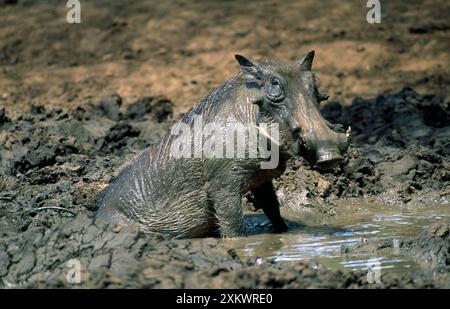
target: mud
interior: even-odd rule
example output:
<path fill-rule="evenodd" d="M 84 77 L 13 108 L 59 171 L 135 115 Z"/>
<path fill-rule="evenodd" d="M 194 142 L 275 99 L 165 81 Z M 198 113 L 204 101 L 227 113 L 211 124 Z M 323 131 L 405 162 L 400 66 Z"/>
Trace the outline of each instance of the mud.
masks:
<path fill-rule="evenodd" d="M 95 104 L 91 104 L 68 111 L 58 108 L 47 109 L 43 106 L 32 106 L 29 112 L 20 116 L 15 120 L 6 119 L 2 125 L 0 154 L 1 158 L 0 168 L 1 178 L 1 230 L 25 230 L 30 226 L 52 226 L 56 217 L 67 216 L 87 210 L 92 210 L 94 199 L 98 193 L 118 172 L 121 166 L 159 137 L 168 131 L 171 123 L 172 103 L 164 97 L 145 97 L 127 106 L 124 111 L 119 111 L 122 99 L 116 93 L 102 98 Z M 45 207 L 60 207 L 69 211 L 64 212 L 38 209 Z"/>
<path fill-rule="evenodd" d="M 218 239 L 176 240 L 154 239 L 144 235 L 136 228 L 120 229 L 92 219 L 95 198 L 127 162 L 168 130 L 194 102 L 239 70 L 232 57 L 237 52 L 256 58 L 294 60 L 308 50 L 316 49 L 316 66 L 322 89 L 330 92 L 330 101 L 322 106 L 323 115 L 341 131 L 352 128 L 350 149 L 344 161 L 334 172 L 322 174 L 312 169 L 301 159 L 292 159 L 284 175 L 275 182 L 283 213 L 293 229 L 301 229 L 303 220 L 321 222 L 340 213 L 342 208 L 350 208 L 357 213 L 365 210 L 363 201 L 369 200 L 401 212 L 404 208 L 420 210 L 433 204 L 450 205 L 450 100 L 448 1 L 422 1 L 383 3 L 384 17 L 381 25 L 371 25 L 365 22 L 366 7 L 359 1 L 318 6 L 316 1 L 284 2 L 261 1 L 252 3 L 207 1 L 139 2 L 99 1 L 84 4 L 82 25 L 65 24 L 66 7 L 53 1 L 0 1 L 0 183 L 0 287 L 187 287 L 247 288 L 326 287 L 349 288 L 450 288 L 450 258 L 448 225 L 431 226 L 419 234 L 400 239 L 399 248 L 421 265 L 418 271 L 395 274 L 382 272 L 381 283 L 370 284 L 365 271 L 331 270 L 314 261 L 279 262 L 254 256 L 249 258 L 238 256 L 231 243 Z M 371 252 L 375 255 L 392 249 L 393 240 L 362 242 L 354 246 L 341 248 L 343 253 Z M 250 220 L 255 211 L 249 194 L 244 200 L 249 233 L 271 233 L 270 223 Z M 69 284 L 66 277 L 70 269 L 66 263 L 72 259 L 79 260 L 82 271 L 81 284 Z"/>
<path fill-rule="evenodd" d="M 169 241 L 161 239 L 152 239 L 139 232 L 137 228 L 113 228 L 80 214 L 75 220 L 65 219 L 63 224 L 50 229 L 32 228 L 20 235 L 2 237 L 2 256 L 0 270 L 4 287 L 11 288 L 73 287 L 94 288 L 282 288 L 382 288 L 401 287 L 405 288 L 418 287 L 446 287 L 447 282 L 439 276 L 433 278 L 416 276 L 416 278 L 387 275 L 382 277 L 381 283 L 369 284 L 365 272 L 331 271 L 311 263 L 277 263 L 255 259 L 242 260 L 236 254 L 234 250 L 225 246 L 215 239 Z M 81 284 L 68 283 L 67 278 L 72 266 L 66 262 L 76 259 L 81 265 Z"/>
<path fill-rule="evenodd" d="M 386 204 L 407 207 L 417 207 L 423 204 L 448 203 L 449 193 L 450 169 L 450 111 L 439 96 L 419 94 L 410 88 L 405 88 L 397 93 L 381 95 L 371 100 L 355 99 L 350 107 L 344 107 L 337 102 L 330 102 L 322 108 L 323 115 L 342 130 L 351 126 L 350 147 L 344 163 L 332 173 L 322 174 L 309 168 L 303 161 L 293 160 L 286 174 L 282 176 L 278 182 L 278 194 L 285 207 L 296 211 L 309 209 L 317 215 L 333 215 L 336 202 L 343 198 L 360 197 L 371 197 Z"/>
<path fill-rule="evenodd" d="M 69 259 L 78 259 L 84 269 L 81 287 L 336 287 L 440 287 L 448 285 L 448 228 L 435 228 L 437 237 L 402 240 L 402 246 L 424 265 L 422 273 L 406 274 L 404 278 L 388 274 L 379 285 L 369 285 L 365 273 L 325 269 L 312 262 L 275 262 L 254 257 L 247 260 L 239 258 L 232 247 L 216 239 L 174 241 L 148 238 L 136 229 L 123 231 L 116 227 L 109 227 L 88 217 L 93 215 L 95 197 L 130 159 L 168 130 L 175 119 L 172 115 L 172 102 L 161 96 L 143 98 L 124 107 L 119 94 L 102 97 L 97 103 L 69 110 L 36 106 L 14 119 L 7 110 L 3 112 L 1 158 L 1 190 L 0 195 L 2 263 L 0 273 L 4 287 L 69 287 L 66 278 L 69 268 L 65 267 Z M 339 208 L 337 202 L 356 197 L 372 197 L 392 206 L 417 207 L 418 203 L 448 201 L 450 131 L 443 118 L 449 116 L 446 108 L 437 97 L 421 95 L 408 88 L 398 93 L 383 95 L 373 100 L 357 99 L 351 106 L 344 108 L 334 101 L 323 108 L 323 113 L 331 121 L 353 126 L 351 153 L 334 173 L 321 174 L 311 169 L 302 160 L 293 160 L 287 172 L 277 182 L 277 192 L 283 204 L 283 212 L 299 218 L 305 215 L 321 218 L 334 215 Z M 250 233 L 258 233 L 258 226 L 249 226 Z M 247 211 L 252 212 L 252 203 L 247 202 Z M 372 252 L 379 249 L 375 241 Z"/>
<path fill-rule="evenodd" d="M 397 242 L 393 239 L 361 243 L 351 247 L 346 247 L 342 248 L 344 254 L 367 253 L 377 253 L 383 255 L 390 251 L 395 250 L 401 251 L 408 254 L 417 261 L 422 271 L 422 276 L 430 279 L 433 278 L 434 283 L 440 282 L 441 286 L 445 288 L 450 288 L 450 281 L 448 275 L 450 271 L 450 248 L 449 225 L 444 223 L 439 223 L 431 225 L 422 232 L 419 236 L 402 239 Z"/>

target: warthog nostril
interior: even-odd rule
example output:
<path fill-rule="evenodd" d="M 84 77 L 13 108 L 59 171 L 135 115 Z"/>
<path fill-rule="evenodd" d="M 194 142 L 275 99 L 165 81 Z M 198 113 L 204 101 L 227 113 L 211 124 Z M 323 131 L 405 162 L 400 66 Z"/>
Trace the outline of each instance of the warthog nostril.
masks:
<path fill-rule="evenodd" d="M 315 166 L 319 169 L 325 170 L 334 168 L 337 164 L 343 160 L 342 156 L 338 150 L 319 150 L 318 152 L 317 159 L 315 163 Z"/>

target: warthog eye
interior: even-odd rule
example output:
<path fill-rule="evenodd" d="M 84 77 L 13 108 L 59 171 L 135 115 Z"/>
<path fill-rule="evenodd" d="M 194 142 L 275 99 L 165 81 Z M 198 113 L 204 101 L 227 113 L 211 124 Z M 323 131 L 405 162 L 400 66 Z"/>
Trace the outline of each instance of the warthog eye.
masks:
<path fill-rule="evenodd" d="M 270 101 L 275 102 L 279 102 L 283 100 L 284 99 L 283 90 L 281 86 L 281 82 L 278 78 L 274 77 L 273 77 L 271 78 L 270 79 L 270 83 L 268 88 L 267 95 Z"/>
<path fill-rule="evenodd" d="M 318 101 L 320 102 L 328 100 L 329 96 L 328 93 L 324 92 L 319 92 L 318 95 Z"/>

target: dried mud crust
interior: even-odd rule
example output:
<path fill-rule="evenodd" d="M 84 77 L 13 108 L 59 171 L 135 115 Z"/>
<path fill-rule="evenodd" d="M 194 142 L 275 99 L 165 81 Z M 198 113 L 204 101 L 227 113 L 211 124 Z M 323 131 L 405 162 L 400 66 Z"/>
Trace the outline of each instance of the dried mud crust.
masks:
<path fill-rule="evenodd" d="M 115 93 L 104 97 L 94 104 L 89 104 L 69 111 L 59 108 L 48 109 L 43 106 L 32 106 L 29 112 L 23 114 L 12 120 L 4 114 L 4 109 L 0 109 L 0 119 L 3 112 L 0 137 L 0 230 L 25 230 L 30 226 L 52 226 L 56 218 L 92 210 L 94 199 L 98 194 L 120 170 L 122 165 L 127 163 L 136 155 L 161 136 L 169 131 L 171 125 L 172 103 L 164 97 L 145 97 L 123 107 L 121 97 Z M 61 207 L 64 211 L 44 208 Z"/>
<path fill-rule="evenodd" d="M 449 45 L 450 39 L 448 14 L 450 3 L 446 0 L 412 1 L 392 1 L 383 3 L 381 24 L 369 24 L 366 19 L 368 9 L 365 2 L 358 0 L 339 2 L 328 1 L 320 6 L 316 0 L 288 1 L 263 0 L 255 2 L 209 0 L 137 1 L 108 0 L 86 1 L 81 5 L 81 24 L 68 24 L 65 19 L 68 9 L 63 2 L 52 0 L 3 0 L 0 4 L 0 50 L 0 103 L 23 111 L 38 100 L 52 106 L 68 107 L 83 106 L 90 98 L 117 91 L 128 101 L 135 101 L 146 93 L 162 93 L 175 102 L 176 112 L 184 112 L 209 91 L 240 70 L 233 56 L 237 53 L 257 59 L 297 60 L 310 50 L 316 49 L 314 68 L 330 97 L 348 105 L 357 96 L 368 98 L 386 91 L 398 90 L 405 85 L 411 85 L 420 92 L 438 94 L 448 101 L 450 97 Z"/>

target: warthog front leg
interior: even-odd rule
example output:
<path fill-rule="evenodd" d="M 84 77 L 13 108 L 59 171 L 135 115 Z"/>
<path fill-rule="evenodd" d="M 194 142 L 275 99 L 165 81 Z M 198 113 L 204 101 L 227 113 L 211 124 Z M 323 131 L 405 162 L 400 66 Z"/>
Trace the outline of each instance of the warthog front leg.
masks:
<path fill-rule="evenodd" d="M 214 206 L 214 211 L 218 224 L 220 235 L 223 237 L 232 237 L 245 236 L 245 229 L 242 205 L 242 200 L 240 192 L 234 187 L 225 186 L 212 194 Z"/>
<path fill-rule="evenodd" d="M 251 191 L 254 196 L 256 203 L 256 208 L 262 208 L 265 214 L 269 219 L 277 232 L 285 232 L 288 228 L 286 224 L 282 218 L 280 214 L 279 204 L 271 179 Z"/>

